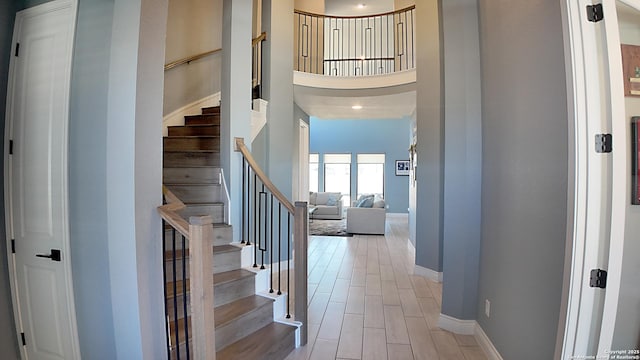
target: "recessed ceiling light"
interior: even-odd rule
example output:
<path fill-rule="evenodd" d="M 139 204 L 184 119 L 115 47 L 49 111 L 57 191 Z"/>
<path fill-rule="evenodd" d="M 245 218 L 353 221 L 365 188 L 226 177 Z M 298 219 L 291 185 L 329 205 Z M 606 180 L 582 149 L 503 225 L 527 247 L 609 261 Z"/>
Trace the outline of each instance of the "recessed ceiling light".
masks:
<path fill-rule="evenodd" d="M 362 3 L 361 3 L 356 6 L 360 9 L 361 9 L 365 8 L 366 4 Z"/>
<path fill-rule="evenodd" d="M 353 104 L 352 109 L 357 110 L 359 110 L 363 108 L 361 105 L 354 105 Z"/>

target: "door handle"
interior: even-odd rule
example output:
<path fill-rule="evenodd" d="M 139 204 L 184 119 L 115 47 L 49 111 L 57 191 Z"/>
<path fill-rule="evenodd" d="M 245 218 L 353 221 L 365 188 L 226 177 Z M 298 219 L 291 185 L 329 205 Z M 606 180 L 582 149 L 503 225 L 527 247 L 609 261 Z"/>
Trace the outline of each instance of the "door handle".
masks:
<path fill-rule="evenodd" d="M 54 261 L 60 262 L 61 260 L 61 251 L 57 249 L 51 249 L 51 253 L 47 255 L 45 254 L 36 254 L 36 257 L 48 258 Z"/>

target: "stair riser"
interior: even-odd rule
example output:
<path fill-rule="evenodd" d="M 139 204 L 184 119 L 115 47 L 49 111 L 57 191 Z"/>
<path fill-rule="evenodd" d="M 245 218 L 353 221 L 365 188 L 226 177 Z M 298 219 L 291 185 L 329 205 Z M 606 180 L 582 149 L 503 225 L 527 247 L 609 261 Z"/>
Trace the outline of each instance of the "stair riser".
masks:
<path fill-rule="evenodd" d="M 212 184 L 214 185 L 170 185 L 166 186 L 185 204 L 196 203 L 215 203 L 222 202 L 221 189 L 220 185 Z"/>
<path fill-rule="evenodd" d="M 173 299 L 169 299 L 166 304 L 167 316 L 168 314 L 170 322 L 176 320 L 176 310 L 174 307 Z M 177 315 L 178 319 L 184 318 L 184 312 L 183 308 L 184 304 L 183 300 L 184 298 L 183 296 L 179 296 L 176 298 L 177 306 Z M 191 316 L 190 298 L 189 293 L 186 298 L 187 300 L 187 316 Z"/>
<path fill-rule="evenodd" d="M 220 167 L 220 154 L 217 152 L 207 152 L 203 153 L 195 152 L 164 152 L 163 159 L 164 167 L 182 167 L 205 166 L 211 166 Z"/>
<path fill-rule="evenodd" d="M 214 265 L 212 270 L 214 274 L 239 269 L 240 265 L 241 251 L 236 251 L 234 252 L 214 253 L 213 260 Z M 177 257 L 175 262 L 176 268 L 176 280 L 183 280 L 183 261 L 181 257 Z M 167 281 L 173 281 L 173 261 L 168 259 L 165 263 L 165 269 L 167 276 Z M 190 264 L 189 257 L 186 257 L 184 261 L 186 269 L 186 279 L 190 278 L 189 273 L 189 268 Z"/>
<path fill-rule="evenodd" d="M 165 137 L 163 139 L 164 151 L 180 151 L 203 150 L 218 150 L 220 147 L 220 141 L 219 137 Z"/>
<path fill-rule="evenodd" d="M 215 226 L 214 229 L 214 246 L 227 245 L 232 242 L 232 231 L 231 227 L 223 226 Z M 165 230 L 165 251 L 171 251 L 173 248 L 172 237 L 172 230 L 168 229 L 169 230 Z M 181 236 L 177 231 L 176 233 L 176 249 L 182 249 L 182 245 Z M 186 243 L 188 249 L 188 240 Z M 243 250 L 246 252 L 247 249 Z"/>
<path fill-rule="evenodd" d="M 181 167 L 177 168 L 163 168 L 163 182 L 165 185 L 178 184 L 219 184 L 220 169 L 213 167 Z"/>
<path fill-rule="evenodd" d="M 180 213 L 184 218 L 188 219 L 192 216 L 203 216 L 207 215 L 212 217 L 214 224 L 220 224 L 224 222 L 224 208 L 222 204 L 218 205 L 205 205 L 197 206 L 199 205 L 188 206 Z M 230 243 L 232 241 L 228 241 L 226 244 Z"/>
<path fill-rule="evenodd" d="M 183 262 L 181 257 L 178 258 L 177 257 L 175 262 L 176 268 L 176 280 L 183 280 Z M 167 282 L 172 281 L 173 279 L 173 260 L 165 260 L 165 269 L 167 278 Z M 189 279 L 189 268 L 190 262 L 187 256 L 184 262 L 186 267 L 186 271 L 185 273 L 186 277 L 184 279 Z"/>
<path fill-rule="evenodd" d="M 206 125 L 204 126 L 178 126 L 168 127 L 168 136 L 220 136 L 220 127 L 217 125 Z"/>
<path fill-rule="evenodd" d="M 202 125 L 220 125 L 220 113 L 213 113 L 211 114 L 195 115 L 189 116 L 185 116 L 185 126 Z"/>
<path fill-rule="evenodd" d="M 213 272 L 215 274 L 219 273 L 233 270 L 240 269 L 240 265 L 241 253 L 240 251 L 232 251 L 234 252 L 214 253 L 213 260 L 214 265 Z"/>
<path fill-rule="evenodd" d="M 233 343 L 267 325 L 273 321 L 272 304 L 268 303 L 265 305 L 257 308 L 232 322 L 216 328 L 216 349 L 219 350 Z"/>
<path fill-rule="evenodd" d="M 255 286 L 253 277 L 247 277 L 234 281 L 221 284 L 216 284 L 214 288 L 214 306 L 220 306 L 250 295 L 255 294 Z"/>
<path fill-rule="evenodd" d="M 202 114 L 220 114 L 220 106 L 215 106 L 217 107 L 212 107 L 202 108 L 201 110 Z"/>

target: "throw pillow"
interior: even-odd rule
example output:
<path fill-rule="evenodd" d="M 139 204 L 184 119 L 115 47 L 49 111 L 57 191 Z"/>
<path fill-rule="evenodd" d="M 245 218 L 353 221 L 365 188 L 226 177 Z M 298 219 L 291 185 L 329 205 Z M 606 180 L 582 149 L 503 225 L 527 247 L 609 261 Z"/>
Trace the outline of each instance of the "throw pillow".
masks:
<path fill-rule="evenodd" d="M 385 201 L 383 199 L 379 199 L 379 200 L 374 201 L 373 206 L 373 208 L 385 208 Z"/>
<path fill-rule="evenodd" d="M 373 206 L 374 200 L 374 196 L 372 195 L 365 195 L 361 196 L 356 205 L 356 207 L 366 208 L 370 208 Z"/>
<path fill-rule="evenodd" d="M 336 206 L 338 201 L 338 197 L 336 195 L 332 194 L 328 197 L 326 204 L 328 206 Z"/>

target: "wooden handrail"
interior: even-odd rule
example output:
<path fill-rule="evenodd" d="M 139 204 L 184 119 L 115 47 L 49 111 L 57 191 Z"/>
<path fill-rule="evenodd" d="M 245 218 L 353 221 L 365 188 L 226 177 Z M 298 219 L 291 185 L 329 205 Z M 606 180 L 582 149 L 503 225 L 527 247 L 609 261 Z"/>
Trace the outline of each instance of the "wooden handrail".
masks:
<path fill-rule="evenodd" d="M 166 71 L 168 70 L 187 63 L 203 58 L 221 51 L 223 49 L 220 48 L 205 52 L 178 60 L 169 63 L 164 66 L 164 70 Z"/>
<path fill-rule="evenodd" d="M 338 16 L 314 13 L 301 10 L 294 10 L 294 13 L 315 17 L 335 18 L 346 19 L 368 18 L 375 17 L 385 16 L 389 15 L 393 15 L 415 9 L 415 5 L 411 5 L 402 9 L 381 13 L 368 15 L 350 16 Z"/>
<path fill-rule="evenodd" d="M 267 34 L 266 32 L 262 32 L 259 36 L 253 39 L 252 40 L 252 46 L 254 46 L 261 41 L 266 40 L 267 36 Z"/>
<path fill-rule="evenodd" d="M 194 55 L 187 57 L 168 63 L 164 66 L 164 70 L 166 71 L 184 64 L 188 64 L 189 63 L 214 54 L 221 51 L 223 48 L 219 48 L 213 50 Z M 258 42 L 266 40 L 267 35 L 265 31 L 262 34 L 252 40 L 252 46 L 255 46 Z"/>
<path fill-rule="evenodd" d="M 295 214 L 295 208 L 293 204 L 289 201 L 285 195 L 280 192 L 278 188 L 274 185 L 261 168 L 253 157 L 251 153 L 244 143 L 244 138 L 235 138 L 235 144 L 236 150 L 242 153 L 250 167 L 254 170 L 254 172 L 265 186 L 277 199 L 291 214 Z"/>
<path fill-rule="evenodd" d="M 178 198 L 167 188 L 163 184 L 162 190 L 167 204 L 158 207 L 158 211 L 164 220 L 186 237 L 189 238 L 189 223 L 177 213 L 186 207 L 182 201 Z"/>

